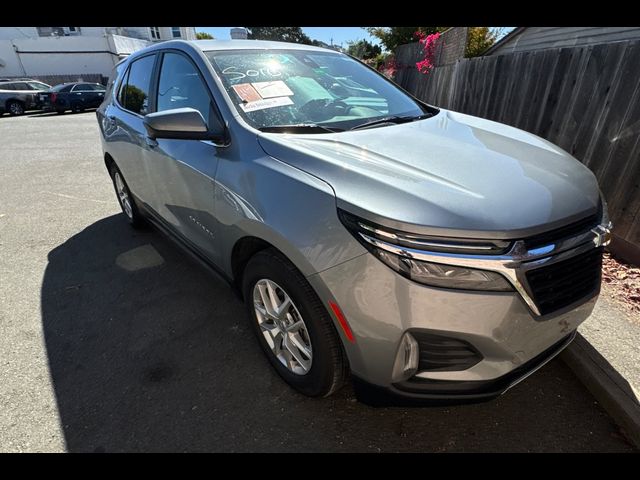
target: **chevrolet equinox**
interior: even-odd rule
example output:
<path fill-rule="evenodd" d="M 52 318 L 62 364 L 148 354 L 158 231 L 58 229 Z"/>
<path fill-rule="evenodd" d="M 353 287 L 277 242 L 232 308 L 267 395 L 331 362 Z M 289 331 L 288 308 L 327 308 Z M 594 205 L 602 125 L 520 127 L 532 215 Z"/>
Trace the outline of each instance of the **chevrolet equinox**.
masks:
<path fill-rule="evenodd" d="M 292 387 L 309 396 L 328 396 L 351 376 L 358 392 L 377 392 L 390 397 L 432 401 L 436 399 L 472 401 L 496 397 L 546 363 L 571 342 L 579 324 L 591 314 L 600 289 L 602 252 L 611 237 L 606 205 L 592 172 L 562 149 L 534 135 L 510 126 L 424 104 L 366 65 L 345 54 L 305 45 L 247 40 L 217 41 L 164 41 L 135 53 L 116 66 L 97 115 L 105 161 L 123 213 L 134 228 L 150 222 L 227 280 L 244 301 L 259 344 L 278 374 Z"/>

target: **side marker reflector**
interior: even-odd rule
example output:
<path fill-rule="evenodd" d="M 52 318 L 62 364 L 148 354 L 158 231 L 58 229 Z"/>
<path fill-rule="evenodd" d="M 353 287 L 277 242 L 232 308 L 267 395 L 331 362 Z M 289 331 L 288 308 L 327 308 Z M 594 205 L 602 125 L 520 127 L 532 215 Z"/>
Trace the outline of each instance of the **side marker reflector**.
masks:
<path fill-rule="evenodd" d="M 338 320 L 347 338 L 351 343 L 355 343 L 355 338 L 347 321 L 339 306 L 335 303 L 329 300 L 329 304 L 331 308 Z"/>

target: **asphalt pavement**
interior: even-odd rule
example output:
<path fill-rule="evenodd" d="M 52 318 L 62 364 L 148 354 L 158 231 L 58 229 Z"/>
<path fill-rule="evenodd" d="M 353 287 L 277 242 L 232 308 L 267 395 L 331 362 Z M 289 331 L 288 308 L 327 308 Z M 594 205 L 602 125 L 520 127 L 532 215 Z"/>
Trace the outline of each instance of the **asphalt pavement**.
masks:
<path fill-rule="evenodd" d="M 243 305 L 234 297 L 228 286 L 202 269 L 154 230 L 132 231 L 121 214 L 103 162 L 95 113 L 29 115 L 18 118 L 0 117 L 0 452 L 82 451 L 89 452 L 136 451 L 204 451 L 527 452 L 634 452 L 615 424 L 563 362 L 557 359 L 496 400 L 476 405 L 418 408 L 373 408 L 357 402 L 350 386 L 327 399 L 307 399 L 288 388 L 269 366 L 251 332 Z"/>

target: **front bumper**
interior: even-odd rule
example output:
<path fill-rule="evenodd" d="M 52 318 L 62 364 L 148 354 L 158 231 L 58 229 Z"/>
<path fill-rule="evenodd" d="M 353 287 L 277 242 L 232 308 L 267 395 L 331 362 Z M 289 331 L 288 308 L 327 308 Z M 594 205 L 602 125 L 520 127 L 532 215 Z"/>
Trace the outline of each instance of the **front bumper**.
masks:
<path fill-rule="evenodd" d="M 458 403 L 475 403 L 494 399 L 525 379 L 558 355 L 573 341 L 576 335 L 574 331 L 532 359 L 503 376 L 493 380 L 460 382 L 435 381 L 431 382 L 409 381 L 387 387 L 380 387 L 354 376 L 354 386 L 359 400 L 374 406 L 415 406 L 432 405 L 443 402 L 447 404 Z"/>
<path fill-rule="evenodd" d="M 578 326 L 591 314 L 597 298 L 597 290 L 577 302 L 550 314 L 539 316 L 534 314 L 517 292 L 485 292 L 454 290 L 430 287 L 413 282 L 397 274 L 372 255 L 368 253 L 317 274 L 310 276 L 309 280 L 325 302 L 334 301 L 340 306 L 354 335 L 355 342 L 343 341 L 354 377 L 368 384 L 407 398 L 458 398 L 479 399 L 498 395 L 537 369 L 561 350 L 571 338 Z M 438 370 L 418 371 L 409 381 L 399 381 L 393 378 L 393 367 L 401 338 L 405 332 L 416 330 L 460 340 L 471 344 L 481 355 L 482 359 L 472 367 L 461 370 Z"/>

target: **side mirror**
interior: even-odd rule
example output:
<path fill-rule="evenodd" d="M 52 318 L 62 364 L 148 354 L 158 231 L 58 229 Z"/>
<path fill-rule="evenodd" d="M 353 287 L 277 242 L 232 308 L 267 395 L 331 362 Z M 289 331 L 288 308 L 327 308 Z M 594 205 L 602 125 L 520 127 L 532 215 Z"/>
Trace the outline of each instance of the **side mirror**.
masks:
<path fill-rule="evenodd" d="M 222 144 L 225 144 L 226 133 L 223 128 L 221 132 L 214 132 L 209 129 L 202 115 L 198 110 L 191 108 L 179 108 L 149 114 L 145 116 L 143 122 L 149 137 L 153 139 L 161 138 L 174 139 L 209 140 Z"/>

